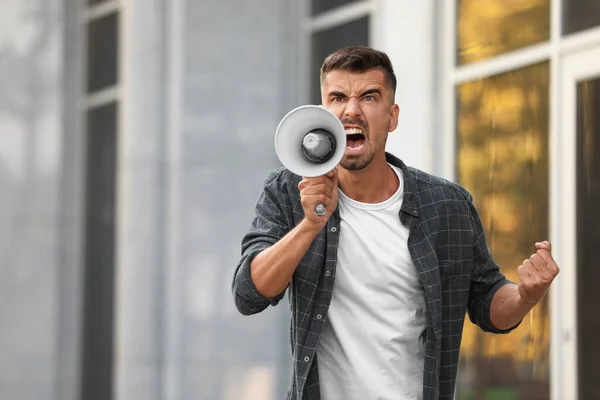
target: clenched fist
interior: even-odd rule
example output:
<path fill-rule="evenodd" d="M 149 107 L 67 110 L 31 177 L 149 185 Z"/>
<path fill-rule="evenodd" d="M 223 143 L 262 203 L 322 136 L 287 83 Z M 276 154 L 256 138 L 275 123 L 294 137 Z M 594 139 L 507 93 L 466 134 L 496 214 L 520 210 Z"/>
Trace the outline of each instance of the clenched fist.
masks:
<path fill-rule="evenodd" d="M 537 304 L 543 297 L 552 282 L 559 272 L 559 269 L 551 254 L 551 244 L 547 241 L 535 243 L 537 251 L 520 265 L 517 270 L 520 281 L 519 286 L 519 293 L 523 301 L 529 304 Z"/>
<path fill-rule="evenodd" d="M 312 226 L 319 230 L 325 225 L 330 216 L 337 207 L 338 199 L 338 173 L 336 168 L 324 176 L 309 178 L 303 178 L 298 185 L 302 205 L 304 210 L 305 218 Z M 318 204 L 323 204 L 326 208 L 326 214 L 322 216 L 315 215 L 315 209 Z"/>

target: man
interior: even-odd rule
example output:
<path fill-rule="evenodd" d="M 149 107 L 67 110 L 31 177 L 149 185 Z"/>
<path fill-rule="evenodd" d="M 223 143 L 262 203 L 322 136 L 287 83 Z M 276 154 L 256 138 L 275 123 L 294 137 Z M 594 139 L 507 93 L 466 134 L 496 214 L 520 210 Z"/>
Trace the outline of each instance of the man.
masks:
<path fill-rule="evenodd" d="M 280 168 L 268 176 L 256 208 L 256 215 L 242 243 L 242 257 L 234 275 L 232 289 L 237 308 L 244 315 L 257 313 L 278 302 L 288 289 L 292 316 L 290 334 L 294 365 L 288 399 L 360 400 L 381 399 L 452 399 L 454 390 L 463 324 L 467 310 L 471 321 L 487 332 L 504 333 L 511 331 L 544 295 L 558 271 L 549 242 L 535 243 L 536 252 L 518 268 L 520 283 L 509 282 L 500 271 L 489 252 L 481 223 L 469 193 L 458 185 L 407 166 L 384 149 L 388 134 L 397 128 L 399 107 L 394 103 L 396 80 L 391 63 L 384 53 L 365 47 L 342 48 L 326 58 L 321 69 L 322 105 L 338 116 L 347 131 L 347 147 L 340 165 L 326 176 L 304 179 Z M 314 211 L 319 202 L 328 208 L 325 216 L 317 216 Z"/>

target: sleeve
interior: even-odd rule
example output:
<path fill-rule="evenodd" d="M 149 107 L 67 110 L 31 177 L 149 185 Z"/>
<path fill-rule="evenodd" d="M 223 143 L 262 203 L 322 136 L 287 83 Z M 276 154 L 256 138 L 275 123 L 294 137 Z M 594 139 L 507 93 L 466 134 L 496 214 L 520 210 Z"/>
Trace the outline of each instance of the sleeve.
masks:
<path fill-rule="evenodd" d="M 280 196 L 273 172 L 266 179 L 263 191 L 260 195 L 255 208 L 255 214 L 248 231 L 242 239 L 241 248 L 241 258 L 235 270 L 232 285 L 232 290 L 235 304 L 239 312 L 244 315 L 250 315 L 258 313 L 264 310 L 270 305 L 275 306 L 284 296 L 285 290 L 275 298 L 268 298 L 263 296 L 256 287 L 250 276 L 250 263 L 257 254 L 278 242 L 289 230 L 281 205 Z"/>
<path fill-rule="evenodd" d="M 468 310 L 470 320 L 479 327 L 482 331 L 501 334 L 510 332 L 520 325 L 521 321 L 511 328 L 504 330 L 500 330 L 493 326 L 490 316 L 492 299 L 495 294 L 502 286 L 512 283 L 500 272 L 499 267 L 495 262 L 487 245 L 485 233 L 478 213 L 472 202 L 472 198 L 469 194 L 468 203 L 470 210 L 471 220 L 473 235 L 473 254 L 471 280 L 471 285 L 468 303 Z"/>

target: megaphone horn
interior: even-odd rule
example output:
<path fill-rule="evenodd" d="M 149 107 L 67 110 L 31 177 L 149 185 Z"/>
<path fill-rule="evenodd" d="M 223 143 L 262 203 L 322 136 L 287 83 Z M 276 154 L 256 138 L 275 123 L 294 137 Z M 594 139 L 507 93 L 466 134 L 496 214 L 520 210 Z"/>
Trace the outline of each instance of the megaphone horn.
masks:
<path fill-rule="evenodd" d="M 287 113 L 278 125 L 275 136 L 275 150 L 281 163 L 294 174 L 304 177 L 315 177 L 324 175 L 335 168 L 342 159 L 346 145 L 346 135 L 343 125 L 337 116 L 330 111 L 320 106 L 312 105 L 305 105 L 296 108 Z M 325 215 L 326 211 L 324 204 L 318 204 L 315 210 L 316 215 Z"/>

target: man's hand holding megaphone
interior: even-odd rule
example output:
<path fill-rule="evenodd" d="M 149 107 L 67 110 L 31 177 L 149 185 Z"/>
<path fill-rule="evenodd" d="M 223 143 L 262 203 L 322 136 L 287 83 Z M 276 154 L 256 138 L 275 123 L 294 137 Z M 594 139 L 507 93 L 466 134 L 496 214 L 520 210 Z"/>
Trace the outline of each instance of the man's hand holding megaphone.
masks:
<path fill-rule="evenodd" d="M 322 106 L 310 105 L 304 105 L 291 110 L 281 121 L 276 131 L 275 138 L 275 148 L 278 156 L 283 165 L 295 174 L 303 178 L 298 186 L 306 220 L 316 229 L 322 229 L 331 215 L 336 209 L 338 201 L 338 172 L 336 168 L 343 156 L 346 148 L 346 133 L 343 125 L 337 116 Z"/>
<path fill-rule="evenodd" d="M 301 203 L 303 207 L 306 219 L 316 230 L 320 231 L 327 222 L 332 212 L 336 209 L 338 201 L 338 170 L 335 168 L 325 175 L 311 178 L 303 177 L 298 186 L 300 193 Z M 325 215 L 319 216 L 315 211 L 318 204 L 323 204 L 326 209 Z"/>

